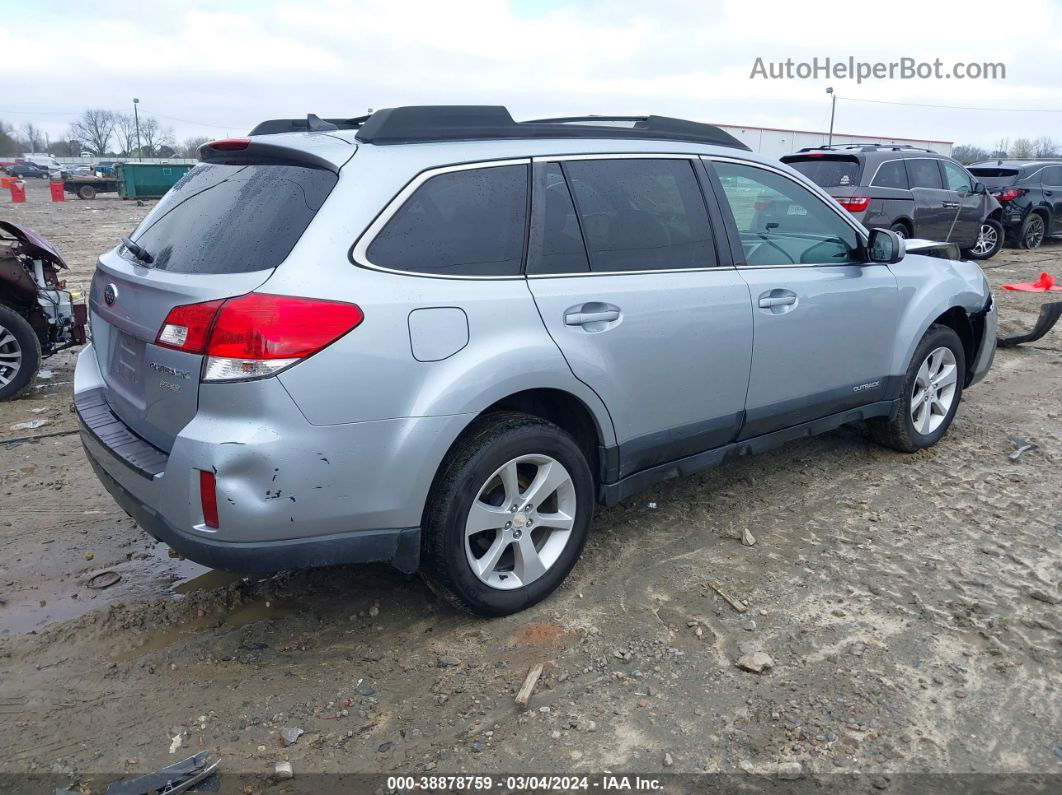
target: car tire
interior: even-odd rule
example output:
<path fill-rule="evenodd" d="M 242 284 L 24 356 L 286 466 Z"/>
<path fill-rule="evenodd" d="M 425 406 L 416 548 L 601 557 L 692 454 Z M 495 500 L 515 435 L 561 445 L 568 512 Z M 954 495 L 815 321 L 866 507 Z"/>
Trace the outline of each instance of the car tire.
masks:
<path fill-rule="evenodd" d="M 890 230 L 897 234 L 901 239 L 908 239 L 912 237 L 911 231 L 905 223 L 901 222 L 898 222 L 891 225 Z"/>
<path fill-rule="evenodd" d="M 965 378 L 965 353 L 960 338 L 953 329 L 942 325 L 932 325 L 923 336 L 915 350 L 902 384 L 900 404 L 893 418 L 874 418 L 867 423 L 877 443 L 902 452 L 914 452 L 935 445 L 948 430 L 961 400 Z"/>
<path fill-rule="evenodd" d="M 1002 247 L 1004 238 L 1004 230 L 1002 224 L 994 219 L 985 219 L 980 227 L 978 239 L 973 248 L 963 250 L 964 256 L 971 260 L 984 261 L 996 255 Z"/>
<path fill-rule="evenodd" d="M 12 399 L 31 383 L 39 367 L 41 359 L 40 342 L 34 330 L 26 319 L 9 307 L 0 304 L 0 401 Z"/>
<path fill-rule="evenodd" d="M 1046 235 L 1046 226 L 1043 218 L 1039 213 L 1031 212 L 1026 218 L 1022 225 L 1018 236 L 1018 240 L 1020 247 L 1028 249 L 1035 249 L 1042 243 Z"/>
<path fill-rule="evenodd" d="M 96 192 L 92 186 L 87 184 L 79 186 L 77 193 L 80 199 L 87 200 L 91 200 L 95 198 Z"/>
<path fill-rule="evenodd" d="M 482 616 L 502 616 L 520 611 L 544 599 L 558 587 L 578 560 L 586 541 L 594 509 L 594 481 L 586 458 L 575 440 L 560 427 L 537 417 L 515 412 L 499 412 L 477 419 L 455 444 L 435 480 L 423 515 L 421 574 L 435 591 L 457 607 Z M 545 501 L 526 510 L 524 503 L 539 480 L 547 491 L 536 494 Z"/>

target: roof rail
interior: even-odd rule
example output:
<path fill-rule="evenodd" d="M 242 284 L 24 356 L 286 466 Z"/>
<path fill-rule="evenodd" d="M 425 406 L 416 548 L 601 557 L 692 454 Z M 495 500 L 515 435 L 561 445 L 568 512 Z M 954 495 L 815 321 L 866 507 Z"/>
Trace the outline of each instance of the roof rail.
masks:
<path fill-rule="evenodd" d="M 604 138 L 682 141 L 728 147 L 750 151 L 747 146 L 719 128 L 686 120 L 658 116 L 618 117 L 573 117 L 516 122 L 504 106 L 407 106 L 376 111 L 365 120 L 350 120 L 359 122 L 357 137 L 362 142 L 383 145 L 450 141 L 533 138 Z"/>
<path fill-rule="evenodd" d="M 798 152 L 804 152 L 821 151 L 825 150 L 830 151 L 854 150 L 864 152 L 879 151 L 883 150 L 890 151 L 905 151 L 934 152 L 934 150 L 916 147 L 907 144 L 902 145 L 875 143 L 851 143 L 845 144 L 814 146 L 801 148 Z"/>

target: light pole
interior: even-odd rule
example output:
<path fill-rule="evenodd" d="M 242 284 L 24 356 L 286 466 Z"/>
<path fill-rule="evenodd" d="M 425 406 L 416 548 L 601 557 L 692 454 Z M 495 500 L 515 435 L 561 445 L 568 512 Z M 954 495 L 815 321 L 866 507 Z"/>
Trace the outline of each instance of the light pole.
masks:
<path fill-rule="evenodd" d="M 136 134 L 138 160 L 142 160 L 142 152 L 140 138 L 138 111 L 139 98 L 133 98 L 134 114 Z M 832 128 L 832 121 L 831 123 L 831 130 Z"/>
<path fill-rule="evenodd" d="M 832 139 L 833 135 L 836 101 L 836 95 L 832 87 L 827 87 L 826 91 L 831 97 L 831 112 L 829 130 L 829 135 L 828 146 L 832 146 Z"/>

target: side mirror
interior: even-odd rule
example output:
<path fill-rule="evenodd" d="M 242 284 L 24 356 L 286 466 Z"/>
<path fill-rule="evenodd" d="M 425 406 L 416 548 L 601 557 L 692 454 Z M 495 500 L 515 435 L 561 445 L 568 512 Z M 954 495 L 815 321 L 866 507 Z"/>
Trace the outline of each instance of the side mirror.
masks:
<path fill-rule="evenodd" d="M 902 260 L 905 255 L 905 244 L 903 239 L 893 231 L 879 228 L 870 230 L 867 246 L 867 257 L 869 262 L 884 264 L 893 264 Z"/>
<path fill-rule="evenodd" d="M 974 182 L 973 192 L 974 194 L 983 195 L 987 195 L 987 189 L 984 183 L 978 182 Z"/>

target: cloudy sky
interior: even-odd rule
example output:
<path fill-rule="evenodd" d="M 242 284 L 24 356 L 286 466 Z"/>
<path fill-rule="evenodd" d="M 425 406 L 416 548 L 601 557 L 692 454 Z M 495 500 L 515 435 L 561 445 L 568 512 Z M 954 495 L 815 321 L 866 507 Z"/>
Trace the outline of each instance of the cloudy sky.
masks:
<path fill-rule="evenodd" d="M 55 138 L 87 107 L 130 111 L 132 96 L 140 97 L 142 111 L 173 127 L 177 138 L 242 134 L 263 118 L 306 115 L 349 116 L 400 104 L 505 103 L 517 119 L 547 115 L 656 113 L 713 122 L 820 130 L 828 124 L 827 84 L 839 95 L 836 130 L 847 133 L 928 138 L 991 146 L 1001 138 L 1050 136 L 1062 144 L 1062 2 L 1021 0 L 1019 18 L 997 23 L 1009 14 L 1001 0 L 891 0 L 886 4 L 743 0 L 680 2 L 676 0 L 455 0 L 432 2 L 329 0 L 300 3 L 269 0 L 162 0 L 77 2 L 0 0 L 0 37 L 6 54 L 0 80 L 0 119 L 16 127 L 32 121 Z M 804 61 L 814 57 L 889 62 L 905 57 L 945 63 L 1002 62 L 1007 78 L 1000 80 L 799 80 L 749 79 L 755 59 Z M 886 103 L 964 106 L 972 111 Z"/>

